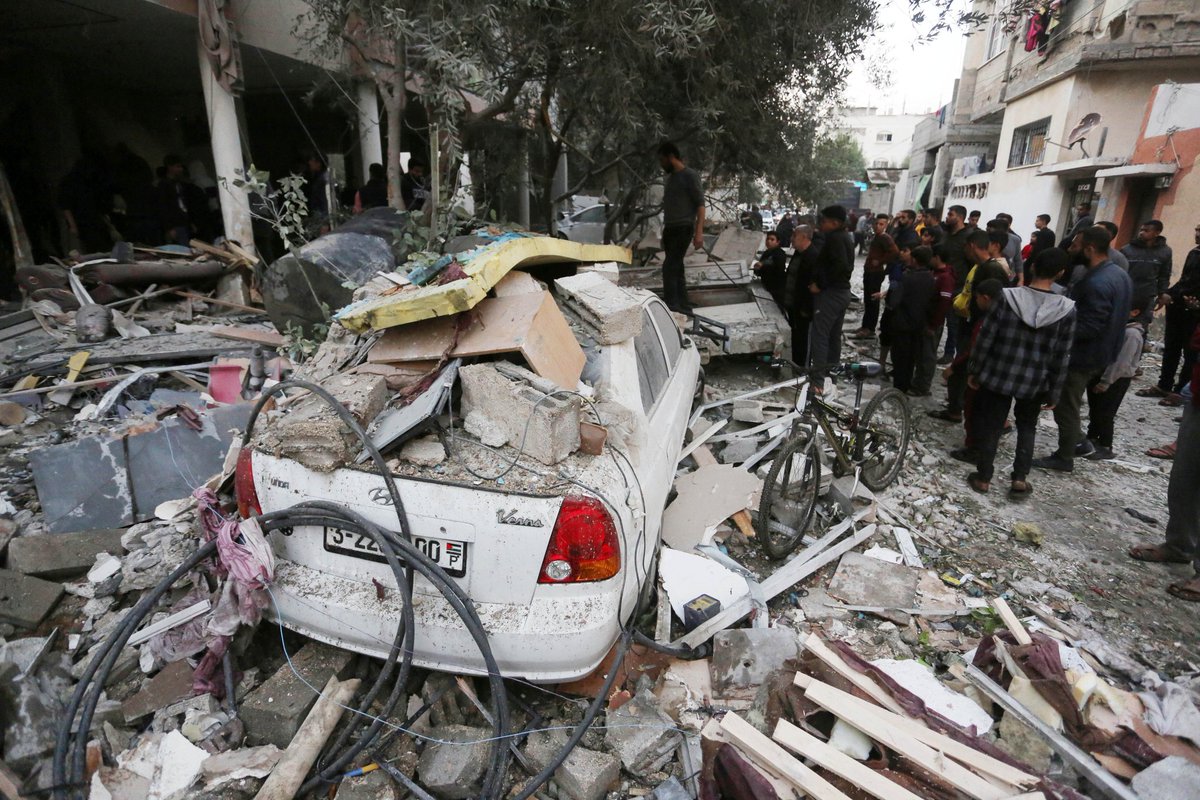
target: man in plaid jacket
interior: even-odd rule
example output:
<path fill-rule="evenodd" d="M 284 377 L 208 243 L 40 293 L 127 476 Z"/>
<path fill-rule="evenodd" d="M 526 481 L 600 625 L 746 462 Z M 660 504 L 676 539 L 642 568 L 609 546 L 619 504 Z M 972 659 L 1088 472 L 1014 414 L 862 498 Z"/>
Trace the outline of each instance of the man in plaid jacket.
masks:
<path fill-rule="evenodd" d="M 1026 286 L 1007 289 L 984 321 L 968 363 L 968 384 L 976 390 L 974 411 L 979 449 L 978 469 L 967 477 L 972 488 L 981 493 L 989 491 L 998 442 L 1011 406 L 1015 405 L 1017 441 L 1009 496 L 1022 497 L 1033 491 L 1027 479 L 1032 463 L 1038 414 L 1043 407 L 1054 407 L 1065 383 L 1077 316 L 1074 301 L 1051 291 L 1056 279 L 1066 269 L 1068 258 L 1062 250 L 1052 249 L 1038 254 Z"/>

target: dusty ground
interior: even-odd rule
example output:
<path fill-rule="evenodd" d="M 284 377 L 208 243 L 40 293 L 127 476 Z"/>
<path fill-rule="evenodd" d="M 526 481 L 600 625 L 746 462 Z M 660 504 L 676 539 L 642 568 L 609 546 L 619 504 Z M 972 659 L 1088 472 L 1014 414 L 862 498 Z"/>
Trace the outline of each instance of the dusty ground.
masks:
<path fill-rule="evenodd" d="M 900 480 L 881 498 L 944 544 L 939 553 L 922 547 L 938 571 L 952 568 L 981 577 L 996 591 L 1045 601 L 1076 624 L 1089 628 L 1112 646 L 1128 673 L 1150 668 L 1172 677 L 1200 671 L 1200 610 L 1165 593 L 1167 583 L 1189 576 L 1191 567 L 1142 564 L 1127 557 L 1126 550 L 1134 544 L 1160 542 L 1167 522 L 1166 493 L 1171 462 L 1146 457 L 1145 450 L 1174 440 L 1180 412 L 1133 393 L 1158 378 L 1159 357 L 1148 353 L 1143 359 L 1144 376 L 1134 381 L 1120 412 L 1115 443 L 1118 459 L 1106 463 L 1077 460 L 1074 474 L 1034 471 L 1035 495 L 1022 503 L 1012 502 L 1001 489 L 1012 459 L 1013 437 L 1004 437 L 997 461 L 998 487 L 985 497 L 973 492 L 964 480 L 971 467 L 946 455 L 961 443 L 961 427 L 929 418 L 925 412 L 942 405 L 945 387 L 935 384 L 933 397 L 911 400 L 915 442 Z M 715 359 L 706 369 L 709 383 L 723 396 L 786 378 L 758 359 Z M 1054 450 L 1057 431 L 1049 411 L 1040 420 L 1036 456 Z M 1016 541 L 1010 533 L 1014 522 L 1035 523 L 1045 535 L 1041 547 Z M 854 305 L 847 317 L 846 331 L 856 329 L 862 307 Z M 1158 520 L 1158 524 L 1142 523 L 1126 512 L 1129 507 Z M 860 347 L 864 356 L 878 355 L 874 341 Z M 856 349 L 848 343 L 843 356 L 852 357 Z"/>

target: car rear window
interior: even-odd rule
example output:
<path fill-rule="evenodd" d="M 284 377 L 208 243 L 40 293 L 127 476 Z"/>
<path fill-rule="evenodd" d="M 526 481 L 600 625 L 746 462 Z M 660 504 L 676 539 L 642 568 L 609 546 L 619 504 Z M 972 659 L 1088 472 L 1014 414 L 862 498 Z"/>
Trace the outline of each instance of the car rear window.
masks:
<path fill-rule="evenodd" d="M 660 335 L 665 347 L 667 361 L 672 372 L 681 351 L 681 340 L 678 328 L 669 311 L 662 305 L 658 303 L 651 303 L 649 307 L 651 314 L 657 325 Z"/>
<path fill-rule="evenodd" d="M 668 377 L 668 364 L 649 311 L 643 310 L 644 317 L 641 331 L 634 340 L 635 352 L 639 369 L 639 385 L 644 411 L 649 414 Z"/>

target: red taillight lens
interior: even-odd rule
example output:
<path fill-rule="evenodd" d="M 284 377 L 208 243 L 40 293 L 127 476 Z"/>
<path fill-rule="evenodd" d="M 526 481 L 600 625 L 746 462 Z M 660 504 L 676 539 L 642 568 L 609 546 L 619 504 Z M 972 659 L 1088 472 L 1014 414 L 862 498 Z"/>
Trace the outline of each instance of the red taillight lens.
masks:
<path fill-rule="evenodd" d="M 549 542 L 538 580 L 542 584 L 557 584 L 601 581 L 615 576 L 620 568 L 620 544 L 613 520 L 604 505 L 595 497 L 568 495 L 561 505 Z"/>
<path fill-rule="evenodd" d="M 254 482 L 252 459 L 252 450 L 248 447 L 243 447 L 240 451 L 237 459 L 234 480 L 235 492 L 239 514 L 244 520 L 263 513 Z"/>

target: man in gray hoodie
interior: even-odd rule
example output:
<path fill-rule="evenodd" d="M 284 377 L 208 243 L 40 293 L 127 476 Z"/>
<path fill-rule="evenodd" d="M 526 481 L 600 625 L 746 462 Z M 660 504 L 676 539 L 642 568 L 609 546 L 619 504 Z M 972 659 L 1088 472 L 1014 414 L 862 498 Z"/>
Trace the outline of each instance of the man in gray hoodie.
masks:
<path fill-rule="evenodd" d="M 1052 291 L 1056 278 L 1066 269 L 1068 258 L 1062 250 L 1052 249 L 1041 252 L 1032 265 L 1027 286 L 1005 289 L 1000 300 L 993 305 L 982 326 L 968 362 L 968 383 L 975 391 L 973 415 L 979 454 L 976 471 L 967 476 L 971 488 L 984 494 L 990 489 L 998 443 L 1011 406 L 1015 405 L 1017 440 L 1009 496 L 1022 497 L 1033 491 L 1027 479 L 1032 464 L 1038 414 L 1043 407 L 1054 408 L 1066 382 L 1076 319 L 1075 302 Z"/>

